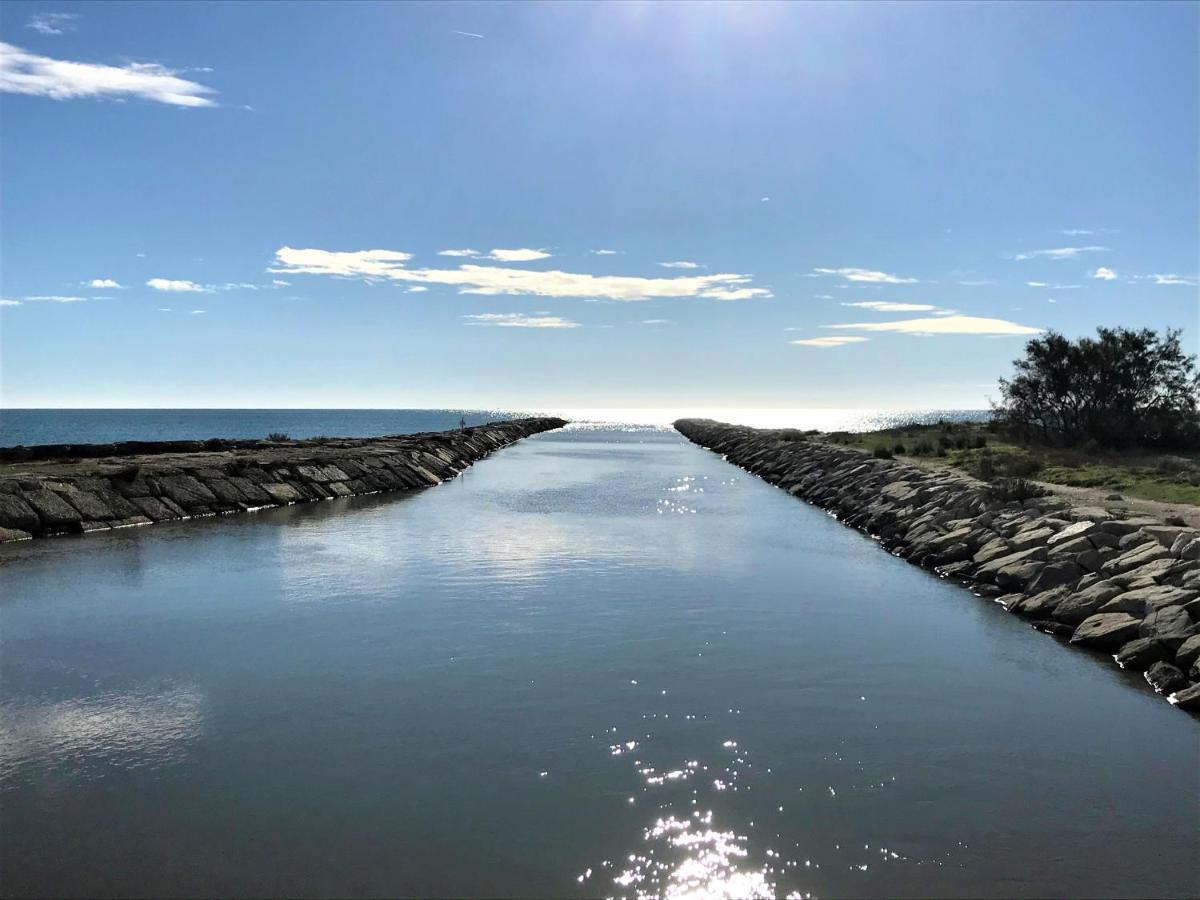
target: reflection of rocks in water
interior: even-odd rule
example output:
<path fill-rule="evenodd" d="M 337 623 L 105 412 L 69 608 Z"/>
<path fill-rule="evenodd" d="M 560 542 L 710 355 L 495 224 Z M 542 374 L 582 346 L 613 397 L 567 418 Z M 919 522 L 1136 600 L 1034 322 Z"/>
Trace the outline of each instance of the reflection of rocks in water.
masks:
<path fill-rule="evenodd" d="M 0 706 L 0 777 L 7 778 L 26 766 L 76 763 L 85 777 L 91 767 L 99 773 L 109 766 L 128 768 L 160 765 L 178 761 L 183 744 L 198 737 L 203 730 L 204 696 L 193 686 L 176 686 L 160 692 L 149 690 L 127 693 L 109 693 L 51 703 L 9 701 Z"/>

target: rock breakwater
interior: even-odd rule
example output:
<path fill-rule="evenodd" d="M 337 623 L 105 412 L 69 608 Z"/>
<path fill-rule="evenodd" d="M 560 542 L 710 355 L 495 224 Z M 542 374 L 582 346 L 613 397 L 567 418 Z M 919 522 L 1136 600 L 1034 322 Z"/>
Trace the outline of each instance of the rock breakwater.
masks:
<path fill-rule="evenodd" d="M 419 489 L 450 479 L 482 457 L 524 437 L 565 426 L 565 419 L 532 418 L 492 423 L 456 431 L 424 433 L 366 439 L 318 439 L 303 441 L 244 441 L 174 442 L 164 445 L 100 445 L 6 448 L 0 458 L 10 461 L 0 469 L 0 542 L 94 531 L 358 495 Z M 139 452 L 125 455 L 103 454 L 95 448 L 137 447 Z"/>
<path fill-rule="evenodd" d="M 845 524 L 872 535 L 891 553 L 960 583 L 1075 646 L 1110 654 L 1120 667 L 1144 672 L 1148 684 L 1179 708 L 1200 712 L 1200 532 L 1142 517 L 1128 517 L 1118 509 L 1075 506 L 1055 495 L 1005 501 L 990 485 L 953 470 L 927 468 L 888 459 L 876 459 L 849 448 L 801 438 L 796 432 L 746 428 L 708 420 L 684 419 L 674 425 L 688 439 L 799 498 L 827 510 Z"/>

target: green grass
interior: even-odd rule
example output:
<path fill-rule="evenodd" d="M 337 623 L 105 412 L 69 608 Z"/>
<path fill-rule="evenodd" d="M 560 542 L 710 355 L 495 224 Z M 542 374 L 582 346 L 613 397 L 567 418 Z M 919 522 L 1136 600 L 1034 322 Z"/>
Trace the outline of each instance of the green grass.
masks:
<path fill-rule="evenodd" d="M 823 439 L 872 453 L 878 448 L 886 448 L 902 459 L 911 458 L 954 467 L 980 478 L 1023 477 L 1058 485 L 1091 488 L 1147 500 L 1200 506 L 1200 452 L 1167 453 L 1143 449 L 1116 451 L 1099 448 L 1071 449 L 1018 445 L 1003 438 L 993 426 L 985 423 L 948 423 L 936 425 L 906 427 L 858 434 L 829 433 Z M 898 444 L 906 448 L 904 453 L 895 452 Z"/>

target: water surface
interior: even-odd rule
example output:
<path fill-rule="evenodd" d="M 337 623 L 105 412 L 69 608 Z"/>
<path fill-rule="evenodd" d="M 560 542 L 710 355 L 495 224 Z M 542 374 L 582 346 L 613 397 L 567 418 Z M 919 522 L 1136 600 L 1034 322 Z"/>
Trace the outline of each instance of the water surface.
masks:
<path fill-rule="evenodd" d="M 413 496 L 351 499 L 246 515 L 1 547 L 0 882 L 6 895 L 258 895 L 655 896 L 703 886 L 733 896 L 1173 896 L 1197 894 L 1197 725 L 1103 661 L 1059 646 L 1001 610 L 881 552 L 871 541 L 670 433 L 579 428 L 530 438 L 476 465 L 455 481 Z"/>

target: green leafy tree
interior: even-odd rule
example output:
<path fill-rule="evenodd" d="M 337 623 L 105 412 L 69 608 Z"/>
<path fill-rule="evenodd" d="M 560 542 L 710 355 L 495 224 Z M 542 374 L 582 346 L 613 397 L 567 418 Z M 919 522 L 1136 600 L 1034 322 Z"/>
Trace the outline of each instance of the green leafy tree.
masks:
<path fill-rule="evenodd" d="M 1014 361 L 1015 375 L 999 382 L 1003 399 L 996 410 L 998 417 L 1016 436 L 1051 444 L 1076 445 L 1093 440 L 1107 447 L 1138 446 L 1183 448 L 1200 446 L 1200 415 L 1198 409 L 1200 374 L 1196 370 L 1196 358 L 1182 351 L 1179 330 L 1168 330 L 1163 337 L 1151 329 L 1098 328 L 1096 337 L 1083 337 L 1073 341 L 1053 331 L 1027 342 L 1024 357 Z"/>

